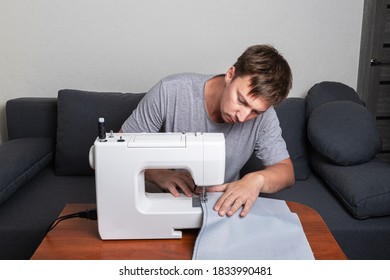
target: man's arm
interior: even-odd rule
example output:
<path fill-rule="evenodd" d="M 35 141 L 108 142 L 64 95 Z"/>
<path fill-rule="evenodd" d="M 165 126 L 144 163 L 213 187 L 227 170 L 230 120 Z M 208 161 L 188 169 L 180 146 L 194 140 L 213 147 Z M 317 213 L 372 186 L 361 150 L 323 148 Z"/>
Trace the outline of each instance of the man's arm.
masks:
<path fill-rule="evenodd" d="M 241 217 L 246 216 L 256 201 L 257 198 L 261 192 L 268 193 L 274 193 L 294 184 L 295 178 L 293 166 L 290 157 L 276 164 L 269 166 L 262 170 L 246 174 L 242 179 L 229 183 L 208 188 L 207 191 L 224 192 L 214 206 L 214 210 L 218 212 L 221 217 L 225 215 L 229 216 L 233 215 L 237 210 L 243 206 L 243 209 L 240 214 Z"/>

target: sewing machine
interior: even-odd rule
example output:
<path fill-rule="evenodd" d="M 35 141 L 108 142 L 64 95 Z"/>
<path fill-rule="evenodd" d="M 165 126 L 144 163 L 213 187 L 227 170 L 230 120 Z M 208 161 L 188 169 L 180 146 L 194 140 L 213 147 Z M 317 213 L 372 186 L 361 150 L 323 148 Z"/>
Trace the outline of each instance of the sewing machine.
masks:
<path fill-rule="evenodd" d="M 89 158 L 91 167 L 95 169 L 97 200 L 98 223 L 99 233 L 102 239 L 170 239 L 181 238 L 182 234 L 178 229 L 199 228 L 202 222 L 202 208 L 198 206 L 193 206 L 193 201 L 207 199 L 204 186 L 212 186 L 224 183 L 225 159 L 225 141 L 222 133 L 106 133 L 99 132 L 99 136 L 91 148 Z M 185 169 L 190 172 L 196 185 L 204 188 L 201 194 L 192 198 L 182 194 L 178 198 L 169 193 L 146 193 L 144 171 L 147 169 Z"/>

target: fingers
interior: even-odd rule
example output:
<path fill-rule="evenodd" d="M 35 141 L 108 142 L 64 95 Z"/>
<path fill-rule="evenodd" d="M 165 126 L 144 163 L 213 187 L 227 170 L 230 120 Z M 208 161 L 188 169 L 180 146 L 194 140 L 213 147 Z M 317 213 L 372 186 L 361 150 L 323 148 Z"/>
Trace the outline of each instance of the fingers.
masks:
<path fill-rule="evenodd" d="M 188 171 L 183 171 L 185 172 L 178 172 L 179 176 L 177 177 L 178 181 L 176 182 L 177 186 L 177 187 L 181 189 L 185 195 L 191 197 L 196 187 L 191 175 Z"/>
<path fill-rule="evenodd" d="M 242 217 L 244 217 L 248 214 L 254 203 L 254 202 L 248 200 L 245 204 L 244 203 L 243 209 L 240 213 L 241 218 Z"/>
<path fill-rule="evenodd" d="M 214 206 L 214 210 L 217 211 L 220 216 L 231 216 L 239 209 L 244 205 L 245 205 L 245 201 L 243 201 L 243 199 L 232 194 L 226 194 L 228 195 L 223 194 L 217 201 L 215 205 Z"/>
<path fill-rule="evenodd" d="M 239 209 L 244 205 L 245 205 L 244 201 L 243 203 L 239 198 L 235 200 L 230 208 L 230 209 L 227 210 L 226 214 L 227 216 L 231 216 Z"/>
<path fill-rule="evenodd" d="M 187 171 L 170 171 L 165 174 L 165 176 L 164 181 L 159 184 L 161 188 L 162 188 L 170 192 L 173 196 L 177 197 L 180 196 L 179 190 L 181 190 L 186 196 L 191 197 L 195 188 L 195 184 L 192 178 L 190 173 Z"/>
<path fill-rule="evenodd" d="M 223 199 L 223 197 L 222 197 L 219 199 L 214 207 L 214 210 L 218 211 L 218 214 L 221 216 L 226 216 L 224 215 L 230 216 L 234 214 L 243 204 L 243 203 L 239 198 L 235 199 L 231 196 L 226 197 L 228 198 Z"/>
<path fill-rule="evenodd" d="M 219 216 L 231 216 L 241 209 L 240 216 L 244 217 L 248 214 L 254 203 L 257 197 L 256 193 L 252 194 L 243 188 L 240 188 L 237 184 L 231 183 L 225 186 L 226 191 L 222 194 L 215 204 L 213 209 L 218 212 Z"/>
<path fill-rule="evenodd" d="M 173 196 L 178 197 L 180 196 L 180 194 L 176 187 L 176 185 L 169 184 L 171 185 L 168 185 L 164 187 L 161 187 L 164 189 L 169 191 Z"/>
<path fill-rule="evenodd" d="M 245 217 L 249 212 L 253 205 L 253 202 L 250 200 L 243 201 L 242 198 L 237 197 L 239 198 L 228 197 L 228 198 L 220 200 L 218 200 L 214 207 L 214 210 L 217 211 L 220 216 L 225 216 L 225 215 L 229 216 L 229 217 L 233 215 L 241 208 L 242 208 L 240 215 L 241 217 Z"/>

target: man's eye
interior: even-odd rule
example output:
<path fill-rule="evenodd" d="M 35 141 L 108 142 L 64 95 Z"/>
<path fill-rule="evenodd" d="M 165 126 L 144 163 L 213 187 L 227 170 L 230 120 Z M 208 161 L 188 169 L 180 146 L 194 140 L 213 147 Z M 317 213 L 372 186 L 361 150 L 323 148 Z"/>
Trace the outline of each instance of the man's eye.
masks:
<path fill-rule="evenodd" d="M 246 105 L 246 102 L 240 98 L 238 98 L 238 102 L 242 105 Z"/>

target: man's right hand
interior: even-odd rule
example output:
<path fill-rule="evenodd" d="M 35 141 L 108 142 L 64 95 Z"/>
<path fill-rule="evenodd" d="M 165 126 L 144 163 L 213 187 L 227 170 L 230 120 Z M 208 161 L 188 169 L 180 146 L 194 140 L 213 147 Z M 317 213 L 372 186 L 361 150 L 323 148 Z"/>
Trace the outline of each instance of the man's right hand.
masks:
<path fill-rule="evenodd" d="M 169 191 L 173 196 L 177 197 L 180 195 L 178 190 L 182 190 L 182 191 L 186 196 L 191 197 L 196 187 L 191 174 L 187 171 L 164 169 L 146 169 L 145 172 L 145 180 L 149 182 L 153 183 L 157 185 L 164 190 Z"/>

